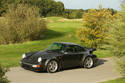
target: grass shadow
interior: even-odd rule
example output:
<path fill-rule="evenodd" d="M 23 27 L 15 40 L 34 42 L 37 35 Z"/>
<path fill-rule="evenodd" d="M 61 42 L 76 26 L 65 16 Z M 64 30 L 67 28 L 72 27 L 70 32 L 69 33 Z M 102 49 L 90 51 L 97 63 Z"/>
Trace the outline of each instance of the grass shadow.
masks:
<path fill-rule="evenodd" d="M 63 33 L 52 30 L 47 29 L 43 34 L 46 35 L 42 38 L 45 39 L 50 39 L 60 37 L 66 35 Z"/>

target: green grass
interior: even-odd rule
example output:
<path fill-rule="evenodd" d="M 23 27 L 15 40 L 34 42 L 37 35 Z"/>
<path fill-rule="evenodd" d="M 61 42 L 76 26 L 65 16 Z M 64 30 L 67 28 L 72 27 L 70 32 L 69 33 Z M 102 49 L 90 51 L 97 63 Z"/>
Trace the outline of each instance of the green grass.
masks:
<path fill-rule="evenodd" d="M 45 35 L 43 39 L 35 41 L 31 41 L 30 43 L 30 41 L 22 44 L 16 44 L 4 45 L 0 45 L 0 64 L 1 64 L 6 67 L 8 67 L 19 66 L 19 62 L 20 62 L 22 56 L 20 56 L 24 53 L 32 51 L 37 51 L 42 50 L 46 48 L 51 44 L 54 42 L 66 42 L 79 43 L 78 39 L 76 37 L 76 30 L 81 27 L 82 27 L 82 22 L 78 21 L 68 21 L 62 22 L 57 20 L 62 19 L 61 17 L 48 17 L 48 18 L 46 19 L 51 20 L 53 20 L 47 23 L 48 26 L 48 30 L 45 32 L 44 33 Z M 109 51 L 105 49 L 106 50 L 99 50 L 94 53 L 98 55 L 97 56 L 102 58 L 111 56 Z"/>
<path fill-rule="evenodd" d="M 117 78 L 119 79 L 112 80 L 105 82 L 102 83 L 125 83 L 125 78 Z"/>

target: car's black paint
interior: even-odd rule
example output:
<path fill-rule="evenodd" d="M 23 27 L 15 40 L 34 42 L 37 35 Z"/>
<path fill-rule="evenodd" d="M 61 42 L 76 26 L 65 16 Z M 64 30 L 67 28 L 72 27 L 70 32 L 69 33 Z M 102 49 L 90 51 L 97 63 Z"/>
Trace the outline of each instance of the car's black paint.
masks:
<path fill-rule="evenodd" d="M 24 53 L 26 54 L 26 58 L 25 58 L 21 60 L 21 66 L 24 67 L 31 69 L 40 70 L 46 70 L 47 65 L 49 61 L 54 60 L 58 62 L 59 68 L 60 69 L 69 68 L 67 67 L 81 66 L 83 63 L 86 57 L 92 57 L 94 61 L 94 63 L 95 63 L 97 59 L 96 55 L 93 54 L 93 51 L 95 51 L 95 49 L 89 48 L 87 48 L 80 46 L 79 45 L 70 43 L 59 42 L 57 43 L 53 43 L 56 44 L 62 44 L 61 50 L 47 50 L 35 52 Z M 40 65 L 40 68 L 33 68 L 32 65 Z M 40 56 L 42 59 L 42 61 L 40 62 L 37 61 Z M 69 49 L 71 50 L 66 50 Z M 73 51 L 72 49 L 73 47 Z"/>

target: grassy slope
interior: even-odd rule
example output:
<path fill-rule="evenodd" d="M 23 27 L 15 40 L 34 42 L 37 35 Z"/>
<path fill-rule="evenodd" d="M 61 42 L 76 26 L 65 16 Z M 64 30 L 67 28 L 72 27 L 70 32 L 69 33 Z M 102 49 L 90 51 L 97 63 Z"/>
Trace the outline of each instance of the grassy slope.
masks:
<path fill-rule="evenodd" d="M 27 42 L 22 44 L 18 44 L 6 45 L 0 45 L 0 64 L 1 64 L 6 67 L 18 66 L 19 64 L 20 59 L 21 61 L 21 56 L 22 54 L 27 52 L 34 51 L 42 50 L 46 48 L 51 44 L 54 42 L 69 42 L 78 43 L 78 39 L 76 37 L 76 32 L 77 28 L 82 27 L 82 22 L 76 21 L 64 21 L 62 18 L 58 17 L 48 17 L 50 18 L 46 18 L 50 21 L 48 24 L 48 30 L 44 33 L 45 35 L 46 36 L 42 39 L 38 41 Z M 107 57 L 111 56 L 108 50 L 99 50 L 95 52 L 99 57 Z M 61 19 L 62 19 L 62 21 L 57 21 Z"/>
<path fill-rule="evenodd" d="M 125 83 L 125 78 L 117 78 L 119 79 L 112 80 L 105 82 L 102 83 Z"/>

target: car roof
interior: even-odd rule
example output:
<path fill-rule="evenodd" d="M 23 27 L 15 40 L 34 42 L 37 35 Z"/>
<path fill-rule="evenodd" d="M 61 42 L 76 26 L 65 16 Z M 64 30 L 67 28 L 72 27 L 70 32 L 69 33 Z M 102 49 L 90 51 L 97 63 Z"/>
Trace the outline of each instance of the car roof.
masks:
<path fill-rule="evenodd" d="M 75 45 L 80 46 L 80 45 L 68 42 L 54 42 L 57 43 L 68 45 Z"/>

